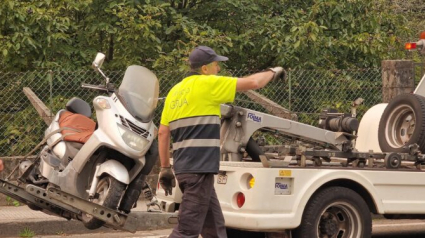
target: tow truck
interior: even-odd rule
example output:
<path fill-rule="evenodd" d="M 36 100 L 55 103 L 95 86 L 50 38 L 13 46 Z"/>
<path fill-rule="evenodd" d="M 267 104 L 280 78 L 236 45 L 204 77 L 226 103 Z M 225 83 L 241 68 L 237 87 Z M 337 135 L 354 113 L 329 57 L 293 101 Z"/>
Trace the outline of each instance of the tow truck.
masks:
<path fill-rule="evenodd" d="M 371 214 L 381 214 L 389 218 L 402 217 L 406 218 L 425 214 L 425 175 L 424 171 L 425 159 L 425 122 L 425 74 L 413 94 L 403 94 L 394 98 L 388 103 L 382 103 L 374 106 L 367 111 L 360 122 L 355 118 L 356 107 L 361 103 L 361 99 L 353 101 L 351 114 L 339 113 L 332 110 L 326 110 L 321 113 L 318 127 L 240 107 L 228 105 L 221 105 L 222 124 L 221 129 L 221 152 L 220 171 L 216 176 L 215 187 L 224 215 L 226 227 L 233 230 L 262 232 L 272 234 L 281 234 L 285 237 L 338 237 L 343 238 L 354 237 L 358 238 L 371 237 L 372 229 L 372 221 Z M 178 210 L 182 194 L 178 187 L 173 188 L 173 196 L 165 196 L 164 191 L 158 186 L 157 197 L 163 210 L 169 212 Z M 291 139 L 281 144 L 271 146 L 264 143 L 270 137 L 257 135 L 262 133 L 271 133 L 275 135 L 282 135 Z M 425 49 L 425 37 L 414 44 L 415 48 Z"/>

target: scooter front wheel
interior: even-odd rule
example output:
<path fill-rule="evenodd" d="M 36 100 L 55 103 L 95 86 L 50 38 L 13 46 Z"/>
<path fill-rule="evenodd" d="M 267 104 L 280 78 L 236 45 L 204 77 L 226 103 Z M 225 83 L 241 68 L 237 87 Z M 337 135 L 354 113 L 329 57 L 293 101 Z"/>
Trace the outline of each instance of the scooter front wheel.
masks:
<path fill-rule="evenodd" d="M 112 209 L 116 209 L 119 204 L 120 199 L 125 189 L 125 184 L 121 183 L 111 176 L 107 175 L 100 180 L 97 185 L 96 190 L 96 197 L 93 202 L 98 204 Z M 106 223 L 94 217 L 89 214 L 83 213 L 82 216 L 82 221 L 85 227 L 92 230 L 102 227 Z"/>

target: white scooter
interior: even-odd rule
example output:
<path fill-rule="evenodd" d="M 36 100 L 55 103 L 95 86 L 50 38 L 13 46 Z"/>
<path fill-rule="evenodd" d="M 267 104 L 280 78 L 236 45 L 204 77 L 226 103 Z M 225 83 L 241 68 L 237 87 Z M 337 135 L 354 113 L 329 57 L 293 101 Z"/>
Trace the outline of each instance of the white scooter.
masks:
<path fill-rule="evenodd" d="M 20 166 L 21 180 L 30 185 L 26 190 L 37 196 L 38 188 L 44 188 L 46 192 L 51 188 L 120 212 L 129 213 L 131 208 L 136 204 L 147 176 L 158 158 L 157 144 L 154 140 L 156 128 L 152 121 L 154 111 L 157 105 L 159 89 L 157 77 L 145 67 L 133 65 L 128 67 L 120 87 L 116 91 L 100 68 L 105 58 L 104 54 L 98 53 L 92 66 L 107 80 L 105 85 L 93 85 L 83 84 L 82 87 L 107 92 L 110 96 L 97 96 L 93 101 L 93 105 L 96 112 L 97 123 L 91 122 L 97 127 L 92 132 L 80 131 L 84 126 L 78 124 L 82 120 L 76 120 L 77 124 L 60 128 L 61 116 L 76 114 L 83 120 L 91 120 L 91 109 L 88 103 L 78 98 L 73 98 L 67 103 L 66 108 L 58 112 L 45 133 L 45 140 L 47 144 L 42 150 L 38 159 L 35 163 L 24 161 Z M 80 219 L 88 229 L 96 229 L 102 226 L 106 222 L 83 210 L 77 210 L 57 201 L 48 209 L 42 206 L 47 204 L 35 203 L 26 201 L 31 208 L 42 210 L 49 213 L 54 212 L 64 217 Z M 77 135 L 84 132 L 89 138 L 84 144 L 66 139 Z M 96 214 L 97 207 L 91 208 L 86 209 Z M 104 220 L 109 218 L 112 213 L 108 213 Z M 118 215 L 115 220 L 119 219 Z"/>

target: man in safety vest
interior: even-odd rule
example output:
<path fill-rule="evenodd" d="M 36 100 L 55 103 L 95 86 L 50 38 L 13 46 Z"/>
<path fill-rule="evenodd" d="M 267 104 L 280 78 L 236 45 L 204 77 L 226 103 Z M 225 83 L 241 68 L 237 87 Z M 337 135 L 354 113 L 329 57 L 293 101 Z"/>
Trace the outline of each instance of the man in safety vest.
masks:
<path fill-rule="evenodd" d="M 173 167 L 178 183 L 183 195 L 179 210 L 178 224 L 169 237 L 197 237 L 201 234 L 203 238 L 216 237 L 227 237 L 222 211 L 214 187 L 214 174 L 219 173 L 220 147 L 220 104 L 234 101 L 235 93 L 264 87 L 272 80 L 280 77 L 283 73 L 283 67 L 277 67 L 242 78 L 217 76 L 220 70 L 219 61 L 228 61 L 227 57 L 217 55 L 213 49 L 205 46 L 198 46 L 189 54 L 189 61 L 191 68 L 190 74 L 179 83 L 174 86 L 167 95 L 161 119 L 161 123 L 158 134 L 161 169 L 159 181 L 166 195 L 171 194 L 172 189 L 175 185 L 175 178 L 170 166 L 169 149 L 171 135 L 173 139 Z"/>

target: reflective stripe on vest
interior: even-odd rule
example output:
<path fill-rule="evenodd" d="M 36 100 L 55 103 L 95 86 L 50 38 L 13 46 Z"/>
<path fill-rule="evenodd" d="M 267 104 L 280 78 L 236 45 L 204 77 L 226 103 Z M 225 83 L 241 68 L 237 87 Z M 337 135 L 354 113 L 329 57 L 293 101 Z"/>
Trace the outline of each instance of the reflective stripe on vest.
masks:
<path fill-rule="evenodd" d="M 202 116 L 186 118 L 170 122 L 170 130 L 173 137 L 173 150 L 176 151 L 182 149 L 188 149 L 191 147 L 216 147 L 217 150 L 219 150 L 220 144 L 220 118 L 215 115 L 213 116 Z"/>

